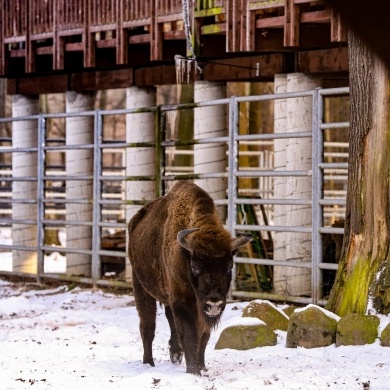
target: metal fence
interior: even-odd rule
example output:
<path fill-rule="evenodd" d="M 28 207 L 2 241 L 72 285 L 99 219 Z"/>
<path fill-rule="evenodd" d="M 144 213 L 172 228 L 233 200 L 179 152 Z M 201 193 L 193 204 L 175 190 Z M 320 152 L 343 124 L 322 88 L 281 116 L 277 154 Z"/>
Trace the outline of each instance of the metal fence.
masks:
<path fill-rule="evenodd" d="M 317 89 L 311 91 L 243 97 L 235 97 L 199 103 L 150 107 L 145 109 L 101 110 L 78 113 L 42 114 L 19 118 L 0 118 L 0 126 L 19 121 L 34 121 L 38 134 L 38 147 L 22 148 L 12 146 L 12 137 L 3 137 L 0 152 L 3 168 L 1 172 L 0 229 L 11 230 L 17 225 L 37 226 L 36 243 L 28 245 L 14 243 L 10 237 L 3 237 L 0 246 L 0 274 L 26 276 L 32 276 L 39 281 L 44 277 L 101 285 L 131 286 L 131 282 L 125 280 L 124 276 L 113 279 L 103 269 L 103 262 L 110 258 L 124 266 L 126 254 L 124 245 L 111 249 L 101 244 L 107 234 L 122 234 L 122 244 L 126 225 L 125 216 L 127 207 L 137 204 L 126 199 L 125 184 L 143 180 L 153 180 L 156 184 L 156 196 L 164 195 L 175 181 L 223 178 L 227 181 L 226 199 L 216 200 L 216 204 L 227 209 L 226 226 L 230 232 L 247 231 L 271 238 L 275 232 L 311 233 L 311 257 L 305 261 L 275 260 L 266 256 L 251 257 L 247 256 L 236 257 L 232 290 L 232 297 L 273 299 L 301 303 L 324 303 L 323 272 L 337 270 L 337 262 L 328 263 L 324 256 L 324 235 L 343 235 L 343 227 L 331 227 L 329 216 L 335 213 L 341 218 L 344 212 L 347 171 L 347 153 L 341 152 L 337 156 L 346 160 L 342 162 L 325 162 L 326 153 L 323 131 L 335 129 L 348 129 L 348 122 L 325 123 L 324 118 L 324 98 L 332 96 L 347 96 L 349 88 Z M 240 134 L 240 123 L 239 110 L 240 104 L 250 102 L 265 102 L 306 96 L 312 100 L 312 131 L 306 132 Z M 275 140 L 293 138 L 312 138 L 312 167 L 306 171 L 277 171 L 267 164 L 257 169 L 245 167 L 239 164 L 240 148 L 243 144 L 271 145 Z M 276 266 L 305 268 L 311 270 L 311 297 L 283 296 L 272 293 L 272 288 L 261 291 L 251 291 L 239 288 L 237 284 L 238 264 L 272 268 Z M 181 110 L 192 110 L 224 104 L 228 109 L 228 136 L 203 139 L 171 140 L 165 139 L 167 118 L 170 112 Z M 152 112 L 156 120 L 156 142 L 127 144 L 125 139 L 108 139 L 105 135 L 105 117 Z M 191 154 L 192 145 L 210 144 L 226 144 L 227 156 L 227 167 L 225 171 L 216 173 L 194 174 L 191 167 L 172 168 L 167 165 L 168 157 L 175 153 Z M 104 153 L 117 153 L 124 157 L 127 148 L 152 147 L 156 149 L 156 169 L 154 177 L 127 177 L 124 165 L 115 167 L 104 165 Z M 66 145 L 65 139 L 53 139 L 48 136 L 47 125 L 52 119 L 63 119 L 81 116 L 94 119 L 94 143 L 74 146 Z M 93 175 L 68 176 L 65 170 L 48 164 L 50 153 L 64 153 L 76 149 L 91 150 L 93 154 Z M 66 274 L 65 270 L 60 272 L 45 270 L 47 255 L 60 252 L 63 256 L 70 253 L 90 256 L 91 271 L 89 276 L 76 277 Z M 276 199 L 272 194 L 272 178 L 290 176 L 311 177 L 312 185 L 311 199 Z M 271 217 L 264 209 L 271 210 L 277 205 L 295 205 L 310 205 L 312 209 L 311 227 L 273 226 Z M 89 226 L 92 230 L 91 248 L 86 249 L 70 248 L 63 244 L 47 245 L 47 236 L 51 228 L 57 231 L 65 230 L 73 225 Z M 4 263 L 7 256 L 18 251 L 37 254 L 37 273 L 28 274 L 5 268 Z M 15 153 L 35 154 L 37 159 L 37 175 L 28 177 L 15 177 L 11 161 Z M 89 181 L 93 188 L 92 199 L 66 199 L 65 190 L 68 181 Z M 91 220 L 72 222 L 65 218 L 65 206 L 71 203 L 92 204 Z M 36 199 L 16 199 L 12 194 L 17 182 L 37 182 Z M 243 195 L 239 181 L 244 178 L 266 182 L 258 188 L 263 194 L 252 190 L 254 196 Z M 245 225 L 239 217 L 239 208 L 245 205 L 256 207 L 257 222 Z M 33 205 L 37 209 L 36 218 L 15 219 L 14 214 L 18 204 Z M 324 191 L 324 185 L 328 175 L 343 184 L 338 190 Z M 270 151 L 256 151 L 249 154 L 261 155 Z M 264 185 L 270 194 L 264 196 Z M 337 146 L 345 148 L 345 143 Z M 178 149 L 188 148 L 187 152 Z"/>

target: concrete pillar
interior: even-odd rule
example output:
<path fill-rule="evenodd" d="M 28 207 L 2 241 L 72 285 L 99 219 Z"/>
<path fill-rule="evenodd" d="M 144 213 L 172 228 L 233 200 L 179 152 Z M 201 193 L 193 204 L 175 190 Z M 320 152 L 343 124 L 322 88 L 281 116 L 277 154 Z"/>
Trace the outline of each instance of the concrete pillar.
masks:
<path fill-rule="evenodd" d="M 126 143 L 147 142 L 156 142 L 156 126 L 155 113 L 145 113 L 140 113 L 128 114 L 126 118 Z M 139 148 L 126 148 L 126 176 L 154 176 L 156 173 L 155 156 L 155 147 L 141 147 Z M 145 88 L 131 87 L 126 89 L 126 109 L 154 107 L 156 104 L 156 91 L 155 87 Z M 156 198 L 156 185 L 155 181 L 128 181 L 126 184 L 126 201 L 149 201 Z M 128 222 L 134 216 L 141 206 L 137 205 L 129 205 L 126 209 L 126 221 Z M 126 258 L 126 278 L 128 281 L 131 277 L 131 268 L 129 260 Z"/>
<path fill-rule="evenodd" d="M 69 180 L 66 184 L 66 195 L 69 202 L 66 206 L 66 220 L 73 222 L 91 222 L 93 217 L 93 208 L 92 204 L 93 196 L 93 180 Z M 66 145 L 72 145 L 93 144 L 94 140 L 94 118 L 90 116 L 68 117 L 66 120 Z M 66 172 L 67 176 L 76 176 L 93 175 L 93 149 L 77 149 L 66 151 Z M 68 225 L 66 229 L 66 247 L 72 249 L 81 249 L 90 250 L 92 247 L 92 227 L 86 226 Z M 94 110 L 95 93 L 79 93 L 74 91 L 66 92 L 66 112 L 71 113 Z M 91 255 L 72 253 L 66 254 L 67 262 L 67 274 L 87 277 L 91 276 Z M 87 204 L 82 204 L 72 203 L 72 201 L 84 200 L 91 201 Z"/>
<path fill-rule="evenodd" d="M 274 278 L 275 293 L 296 296 L 309 296 L 311 292 L 311 270 L 306 268 L 280 267 L 275 267 Z M 286 131 L 291 133 L 312 131 L 312 99 L 309 97 L 287 98 L 286 108 L 287 114 Z M 291 138 L 287 140 L 286 151 L 286 170 L 296 171 L 301 170 L 311 170 L 312 144 L 311 138 Z M 285 254 L 286 260 L 299 261 L 311 261 L 311 233 L 285 233 Z M 286 179 L 286 199 L 311 199 L 311 177 L 291 177 Z M 311 227 L 311 206 L 297 205 L 286 206 L 286 226 Z M 287 92 L 294 92 L 311 90 L 321 86 L 321 80 L 299 73 L 287 74 Z"/>
<path fill-rule="evenodd" d="M 287 99 L 279 99 L 274 101 L 274 134 L 286 133 L 287 121 Z M 287 139 L 274 139 L 274 167 L 275 171 L 286 171 L 286 161 Z M 274 260 L 286 260 L 286 232 L 274 232 L 273 239 L 273 256 Z M 274 199 L 286 199 L 286 177 L 274 177 Z M 274 205 L 274 225 L 279 226 L 286 225 L 288 206 L 282 205 Z M 283 267 L 274 266 L 274 287 L 275 291 L 279 291 L 284 288 L 285 282 L 285 275 Z M 275 75 L 274 82 L 274 93 L 283 93 L 287 92 L 287 74 Z"/>
<path fill-rule="evenodd" d="M 227 136 L 227 105 L 214 106 L 195 108 L 194 113 L 194 139 L 200 139 Z M 194 173 L 198 174 L 205 173 L 221 173 L 226 171 L 227 162 L 226 149 L 226 144 L 211 143 L 207 144 L 194 145 Z M 203 81 L 197 81 L 194 85 L 194 101 L 199 102 L 226 98 L 226 84 L 222 83 Z M 195 180 L 195 183 L 208 192 L 214 200 L 226 198 L 227 179 L 223 178 L 212 178 Z M 225 213 L 222 208 L 218 208 L 222 218 L 225 218 Z"/>
<path fill-rule="evenodd" d="M 17 181 L 18 177 L 37 177 L 37 153 L 28 152 L 12 153 L 12 173 L 14 181 L 12 184 L 12 196 L 14 200 L 22 199 L 27 200 L 37 199 L 37 181 L 29 182 Z M 36 119 L 31 121 L 18 121 L 12 123 L 12 143 L 14 148 L 28 148 L 37 147 L 38 143 L 38 127 Z M 39 111 L 39 96 L 14 95 L 12 98 L 12 117 L 19 117 L 37 114 Z M 37 225 L 12 224 L 12 233 L 13 245 L 36 247 L 37 243 Z M 15 250 L 13 252 L 13 272 L 37 273 L 37 255 L 36 250 L 30 252 Z M 14 203 L 12 206 L 13 219 L 24 219 L 37 220 L 37 205 L 33 204 Z"/>

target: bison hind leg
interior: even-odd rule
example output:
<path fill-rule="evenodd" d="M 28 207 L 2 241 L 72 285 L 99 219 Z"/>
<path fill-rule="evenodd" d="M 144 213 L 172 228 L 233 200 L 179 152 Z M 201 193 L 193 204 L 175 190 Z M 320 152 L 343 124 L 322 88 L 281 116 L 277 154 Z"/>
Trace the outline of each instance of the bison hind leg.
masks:
<path fill-rule="evenodd" d="M 170 307 L 165 305 L 165 312 L 170 328 L 171 332 L 171 336 L 169 342 L 169 347 L 170 359 L 173 364 L 178 365 L 182 364 L 183 356 L 183 352 L 176 327 L 174 321 L 173 315 Z"/>

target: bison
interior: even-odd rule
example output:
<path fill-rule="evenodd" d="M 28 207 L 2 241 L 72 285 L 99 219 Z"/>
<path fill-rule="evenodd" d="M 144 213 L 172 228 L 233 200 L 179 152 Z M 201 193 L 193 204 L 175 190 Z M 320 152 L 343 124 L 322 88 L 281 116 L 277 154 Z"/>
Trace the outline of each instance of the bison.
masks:
<path fill-rule="evenodd" d="M 198 375 L 205 369 L 205 349 L 209 339 L 211 329 L 217 325 L 224 310 L 232 276 L 233 256 L 237 249 L 251 240 L 249 236 L 232 237 L 228 231 L 224 229 L 213 201 L 207 193 L 195 184 L 187 182 L 180 182 L 174 186 L 168 195 L 159 198 L 146 205 L 130 220 L 128 228 L 129 236 L 128 254 L 132 267 L 134 297 L 140 320 L 140 332 L 144 349 L 143 362 L 154 366 L 152 347 L 155 331 L 157 301 L 164 305 L 171 332 L 169 343 L 170 361 L 175 364 L 181 364 L 184 352 L 186 363 L 186 372 Z"/>

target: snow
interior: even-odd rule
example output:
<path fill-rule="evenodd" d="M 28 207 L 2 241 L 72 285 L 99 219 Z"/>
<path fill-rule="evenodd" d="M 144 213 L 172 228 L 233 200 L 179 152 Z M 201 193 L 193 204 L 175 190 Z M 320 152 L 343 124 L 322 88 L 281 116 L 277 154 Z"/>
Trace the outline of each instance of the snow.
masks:
<path fill-rule="evenodd" d="M 249 324 L 262 323 L 258 320 L 241 318 L 242 310 L 249 302 L 237 302 L 228 304 L 219 327 L 212 335 L 206 350 L 206 364 L 209 370 L 201 377 L 185 373 L 185 362 L 177 367 L 170 362 L 167 348 L 169 328 L 162 309 L 158 308 L 156 337 L 154 343 L 155 368 L 142 364 L 142 346 L 139 334 L 139 321 L 132 296 L 78 288 L 70 290 L 65 286 L 41 291 L 34 286 L 13 285 L 0 279 L 0 389 L 8 389 L 137 389 L 236 390 L 267 388 L 275 390 L 282 389 L 355 389 L 390 390 L 390 348 L 381 347 L 378 339 L 373 345 L 330 347 L 311 349 L 285 347 L 286 332 L 278 331 L 278 342 L 276 346 L 243 351 L 227 349 L 214 350 L 218 335 L 224 327 L 234 324 Z M 390 317 L 380 316 L 382 327 L 390 321 Z"/>

